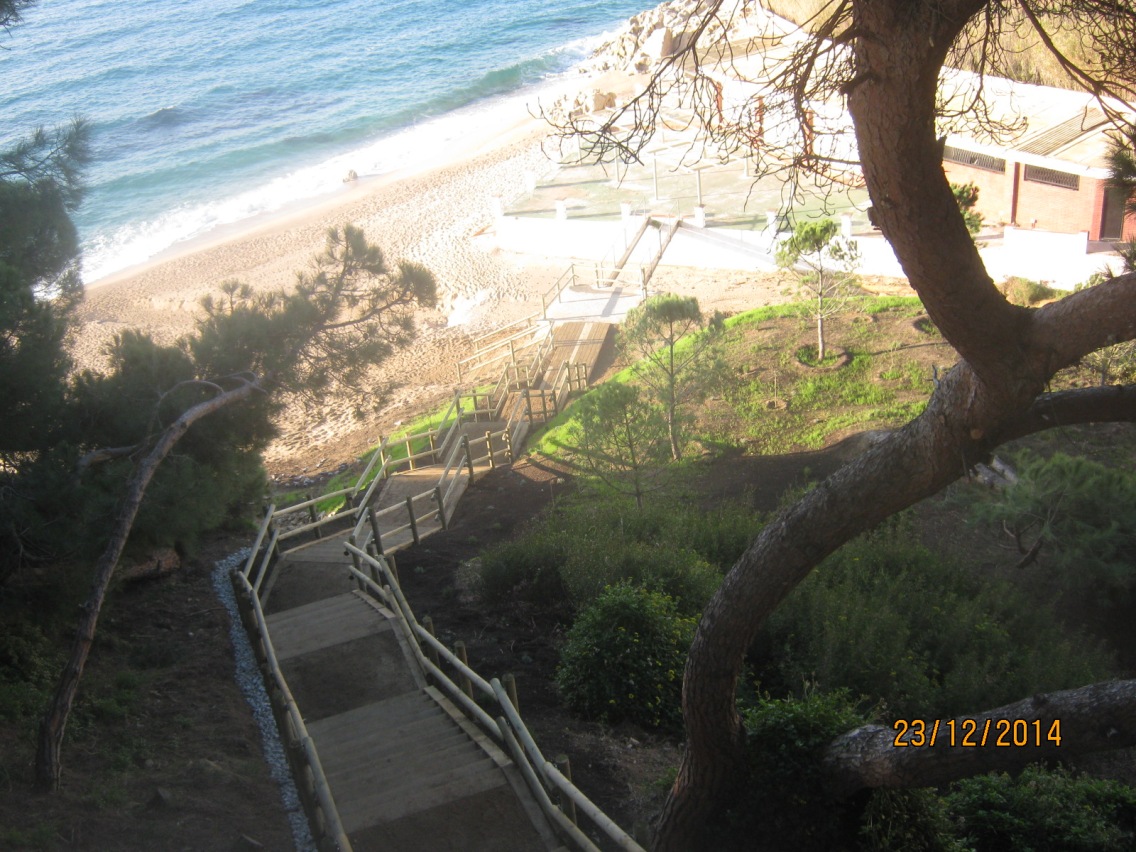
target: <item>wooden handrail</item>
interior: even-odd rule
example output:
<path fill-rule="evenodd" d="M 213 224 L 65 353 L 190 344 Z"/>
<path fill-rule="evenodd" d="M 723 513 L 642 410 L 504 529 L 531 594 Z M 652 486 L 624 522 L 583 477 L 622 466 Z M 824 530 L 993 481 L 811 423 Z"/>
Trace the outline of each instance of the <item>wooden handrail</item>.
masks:
<path fill-rule="evenodd" d="M 239 570 L 236 574 L 252 609 L 264 650 L 266 666 L 281 695 L 287 713 L 299 739 L 305 759 L 314 777 L 314 793 L 325 820 L 327 837 L 343 852 L 350 852 L 352 847 L 344 828 L 330 791 L 330 787 L 314 746 L 308 733 L 298 706 L 283 675 L 271 640 L 263 610 L 257 595 L 245 576 Z"/>
<path fill-rule="evenodd" d="M 269 504 L 266 510 L 265 516 L 259 528 L 258 533 L 243 570 L 243 575 L 247 578 L 250 574 L 255 561 L 268 530 L 271 526 L 275 510 L 275 504 Z"/>
<path fill-rule="evenodd" d="M 293 504 L 275 511 L 277 517 L 297 512 L 315 505 L 325 500 L 331 499 L 335 497 L 346 495 L 354 491 L 354 485 L 323 494 L 317 497 L 311 498 L 299 503 Z"/>
<path fill-rule="evenodd" d="M 371 565 L 383 578 L 386 586 L 380 586 L 372 577 L 355 567 L 348 568 L 359 584 L 392 606 L 398 623 L 409 641 L 413 656 L 430 675 L 475 722 L 504 744 L 524 777 L 542 811 L 584 851 L 600 851 L 549 797 L 548 790 L 562 791 L 595 826 L 625 852 L 645 852 L 639 845 L 543 756 L 498 678 L 487 681 L 462 661 L 416 620 L 395 576 L 384 558 L 377 559 L 355 545 L 348 544 L 347 549 L 359 562 Z M 462 677 L 467 678 L 481 693 L 494 700 L 502 714 L 495 720 L 479 705 L 468 697 L 457 682 L 429 657 L 422 645 L 434 652 Z"/>

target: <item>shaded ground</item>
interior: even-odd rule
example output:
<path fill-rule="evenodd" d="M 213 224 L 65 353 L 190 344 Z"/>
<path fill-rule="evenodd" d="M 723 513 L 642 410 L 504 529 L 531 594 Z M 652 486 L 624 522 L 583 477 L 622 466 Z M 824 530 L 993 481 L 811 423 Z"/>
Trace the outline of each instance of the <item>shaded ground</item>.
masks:
<path fill-rule="evenodd" d="M 228 615 L 210 585 L 213 561 L 248 543 L 244 535 L 218 542 L 172 576 L 118 587 L 108 602 L 65 741 L 63 789 L 57 796 L 41 796 L 30 793 L 35 724 L 0 726 L 0 849 L 130 850 L 292 849 L 292 836 L 277 784 L 271 779 L 251 711 L 235 681 Z"/>

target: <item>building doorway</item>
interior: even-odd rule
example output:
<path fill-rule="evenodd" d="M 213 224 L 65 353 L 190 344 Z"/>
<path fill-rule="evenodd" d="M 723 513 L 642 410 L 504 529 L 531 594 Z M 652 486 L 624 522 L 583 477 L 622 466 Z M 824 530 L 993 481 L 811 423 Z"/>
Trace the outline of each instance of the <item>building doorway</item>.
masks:
<path fill-rule="evenodd" d="M 1104 206 L 1102 217 L 1100 240 L 1119 240 L 1123 238 L 1126 202 L 1127 198 L 1125 192 L 1118 188 L 1110 187 L 1105 190 Z"/>

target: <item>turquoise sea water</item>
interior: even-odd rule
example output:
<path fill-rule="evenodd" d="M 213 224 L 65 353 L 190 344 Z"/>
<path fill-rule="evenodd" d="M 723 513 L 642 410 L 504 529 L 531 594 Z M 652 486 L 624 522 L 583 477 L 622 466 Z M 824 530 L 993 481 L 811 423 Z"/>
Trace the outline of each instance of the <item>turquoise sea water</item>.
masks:
<path fill-rule="evenodd" d="M 89 194 L 76 218 L 84 245 L 84 278 L 89 282 L 147 258 L 180 241 L 297 201 L 334 191 L 349 168 L 366 177 L 437 155 L 503 98 L 516 97 L 582 59 L 598 38 L 644 7 L 644 0 L 398 0 L 385 3 L 339 0 L 41 0 L 9 34 L 0 33 L 0 146 L 40 125 L 55 125 L 81 114 L 93 123 L 95 160 L 88 174 Z"/>

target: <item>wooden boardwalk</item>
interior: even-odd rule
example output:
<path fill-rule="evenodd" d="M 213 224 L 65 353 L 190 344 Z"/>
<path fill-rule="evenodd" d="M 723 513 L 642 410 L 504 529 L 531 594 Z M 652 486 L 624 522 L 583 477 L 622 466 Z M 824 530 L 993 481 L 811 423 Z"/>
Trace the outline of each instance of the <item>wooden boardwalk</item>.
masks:
<path fill-rule="evenodd" d="M 587 375 L 591 376 L 605 348 L 613 338 L 615 326 L 611 323 L 600 321 L 558 322 L 553 329 L 554 350 L 551 359 L 554 368 L 566 360 L 572 364 L 584 364 L 587 368 Z"/>
<path fill-rule="evenodd" d="M 384 562 L 360 563 L 363 551 L 388 555 L 445 526 L 437 508 L 445 502 L 448 512 L 474 477 L 506 456 L 505 435 L 520 443 L 535 413 L 530 394 L 538 390 L 542 421 L 565 404 L 573 388 L 564 365 L 584 365 L 588 377 L 610 349 L 614 326 L 600 320 L 557 323 L 543 387 L 523 386 L 528 419 L 516 424 L 459 421 L 461 462 L 422 466 L 433 454 L 420 451 L 416 467 L 393 474 L 365 505 L 351 509 L 340 523 L 333 517 L 296 528 L 296 534 L 324 536 L 297 546 L 277 548 L 275 536 L 266 545 L 277 561 L 253 574 L 256 552 L 242 575 L 255 604 L 281 679 L 278 691 L 293 715 L 293 727 L 305 731 L 318 758 L 308 755 L 305 773 L 323 767 L 322 812 L 336 813 L 353 850 L 532 852 L 564 849 L 548 820 L 559 821 L 558 830 L 583 848 L 596 849 L 551 803 L 533 774 L 535 764 L 547 781 L 550 770 L 544 758 L 519 757 L 517 741 L 503 732 L 500 742 L 512 750 L 526 774 L 465 713 L 496 735 L 503 724 L 524 726 L 507 700 L 497 708 L 515 721 L 494 720 L 450 683 L 450 696 L 426 681 L 429 665 L 417 644 L 422 634 L 405 600 L 378 586 L 361 592 L 367 570 L 377 582 L 398 582 Z M 493 698 L 504 693 L 467 670 Z M 640 849 L 611 823 L 624 849 Z M 352 557 L 345 548 L 351 534 L 361 538 Z M 558 389 L 545 387 L 548 376 L 560 374 Z M 273 516 L 270 512 L 260 533 L 263 541 Z M 476 440 L 486 449 L 470 452 Z M 354 532 L 342 528 L 355 520 Z M 363 572 L 353 579 L 351 566 Z M 537 803 L 531 784 L 543 798 Z"/>
<path fill-rule="evenodd" d="M 512 762 L 438 691 L 428 685 L 391 612 L 368 596 L 350 589 L 344 568 L 343 538 L 318 543 L 286 557 L 280 574 L 267 621 L 279 664 L 303 715 L 326 775 L 343 825 L 355 850 L 483 850 L 487 852 L 529 852 L 561 848 Z M 318 587 L 324 590 L 316 600 L 309 593 Z"/>

